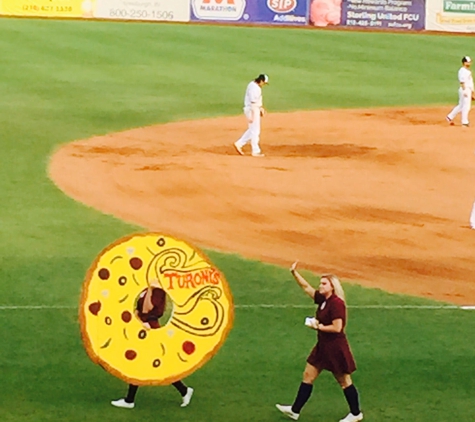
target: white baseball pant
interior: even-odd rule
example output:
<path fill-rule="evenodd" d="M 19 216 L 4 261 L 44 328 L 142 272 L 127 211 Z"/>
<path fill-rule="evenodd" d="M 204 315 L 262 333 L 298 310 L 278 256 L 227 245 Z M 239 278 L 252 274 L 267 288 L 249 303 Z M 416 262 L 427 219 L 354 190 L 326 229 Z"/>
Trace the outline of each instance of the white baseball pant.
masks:
<path fill-rule="evenodd" d="M 472 229 L 475 229 L 475 202 L 474 202 L 471 213 L 470 218 L 470 225 Z"/>
<path fill-rule="evenodd" d="M 459 101 L 458 105 L 454 107 L 454 109 L 447 115 L 452 121 L 460 111 L 461 112 L 462 118 L 462 124 L 468 125 L 469 123 L 468 115 L 471 108 L 471 92 L 469 88 L 465 92 L 466 96 L 464 95 L 464 91 L 460 86 L 459 91 Z"/>
<path fill-rule="evenodd" d="M 260 107 L 244 107 L 244 113 L 247 119 L 248 123 L 248 128 L 238 141 L 235 143 L 241 148 L 245 145 L 250 141 L 252 149 L 252 154 L 258 154 L 261 152 L 259 144 L 260 132 Z"/>

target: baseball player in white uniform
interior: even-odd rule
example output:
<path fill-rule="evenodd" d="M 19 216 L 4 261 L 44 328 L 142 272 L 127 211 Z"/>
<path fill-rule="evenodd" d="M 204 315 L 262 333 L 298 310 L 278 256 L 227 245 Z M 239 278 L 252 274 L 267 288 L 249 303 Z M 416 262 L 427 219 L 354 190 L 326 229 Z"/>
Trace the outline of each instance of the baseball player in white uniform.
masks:
<path fill-rule="evenodd" d="M 458 72 L 459 88 L 459 102 L 447 116 L 446 119 L 450 125 L 454 125 L 453 120 L 458 113 L 461 112 L 462 122 L 462 126 L 467 127 L 469 126 L 469 121 L 468 117 L 471 106 L 471 101 L 475 99 L 474 84 L 470 68 L 472 60 L 469 56 L 464 56 L 462 59 L 462 66 Z"/>
<path fill-rule="evenodd" d="M 257 78 L 249 83 L 247 87 L 244 99 L 244 113 L 248 122 L 248 128 L 238 141 L 234 143 L 235 150 L 241 155 L 245 155 L 242 149 L 250 140 L 252 151 L 252 157 L 263 157 L 264 155 L 261 151 L 259 144 L 260 134 L 260 118 L 265 115 L 265 109 L 263 108 L 262 91 L 262 87 L 268 83 L 269 79 L 266 74 L 260 74 Z"/>
<path fill-rule="evenodd" d="M 470 218 L 470 225 L 471 229 L 475 229 L 475 201 L 473 204 L 471 213 Z"/>

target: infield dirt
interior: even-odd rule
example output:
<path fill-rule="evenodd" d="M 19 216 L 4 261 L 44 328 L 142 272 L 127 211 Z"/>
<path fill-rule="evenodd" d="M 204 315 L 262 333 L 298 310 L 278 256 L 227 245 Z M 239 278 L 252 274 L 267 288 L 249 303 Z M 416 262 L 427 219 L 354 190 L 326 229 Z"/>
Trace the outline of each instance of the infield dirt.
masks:
<path fill-rule="evenodd" d="M 393 292 L 407 293 L 458 304 L 475 304 L 475 230 L 470 230 L 469 217 L 475 195 L 475 129 L 446 125 L 445 116 L 450 110 L 450 106 L 434 108 L 402 108 L 316 111 L 268 114 L 262 121 L 261 146 L 266 157 L 238 156 L 232 143 L 239 138 L 247 125 L 243 116 L 171 123 L 135 129 L 74 142 L 63 146 L 52 155 L 49 168 L 50 178 L 69 196 L 96 209 L 152 231 L 158 231 L 185 239 L 201 247 L 240 254 L 246 257 L 287 266 L 299 258 L 302 267 L 319 272 L 333 272 L 344 279 Z"/>

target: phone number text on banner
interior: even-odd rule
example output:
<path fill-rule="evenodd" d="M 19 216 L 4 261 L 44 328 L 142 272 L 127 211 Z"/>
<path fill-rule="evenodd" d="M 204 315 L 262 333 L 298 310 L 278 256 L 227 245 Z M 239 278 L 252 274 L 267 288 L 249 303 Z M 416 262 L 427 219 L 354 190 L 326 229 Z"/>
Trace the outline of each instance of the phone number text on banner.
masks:
<path fill-rule="evenodd" d="M 175 21 L 186 22 L 190 20 L 190 11 L 189 0 L 153 0 L 149 1 L 145 0 L 97 0 L 97 5 L 95 17 L 106 19 L 146 20 L 157 21 Z"/>
<path fill-rule="evenodd" d="M 91 17 L 92 4 L 91 0 L 0 0 L 0 15 L 18 16 L 55 17 Z"/>

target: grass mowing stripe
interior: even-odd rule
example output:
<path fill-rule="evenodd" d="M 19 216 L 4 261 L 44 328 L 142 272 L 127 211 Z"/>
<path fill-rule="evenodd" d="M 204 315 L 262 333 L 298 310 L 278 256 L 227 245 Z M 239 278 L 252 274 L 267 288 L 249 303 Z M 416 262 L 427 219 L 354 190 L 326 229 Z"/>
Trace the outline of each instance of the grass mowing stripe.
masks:
<path fill-rule="evenodd" d="M 409 309 L 434 310 L 445 309 L 452 310 L 456 309 L 465 310 L 475 310 L 475 306 L 437 305 L 378 305 L 348 305 L 347 309 L 363 309 L 386 310 L 399 310 Z M 238 304 L 233 307 L 239 309 L 256 308 L 287 309 L 285 308 L 305 309 L 310 308 L 312 305 L 294 304 L 250 304 L 248 305 Z M 30 306 L 26 305 L 1 305 L 0 310 L 25 310 L 58 309 L 79 309 L 75 306 L 35 305 Z"/>

